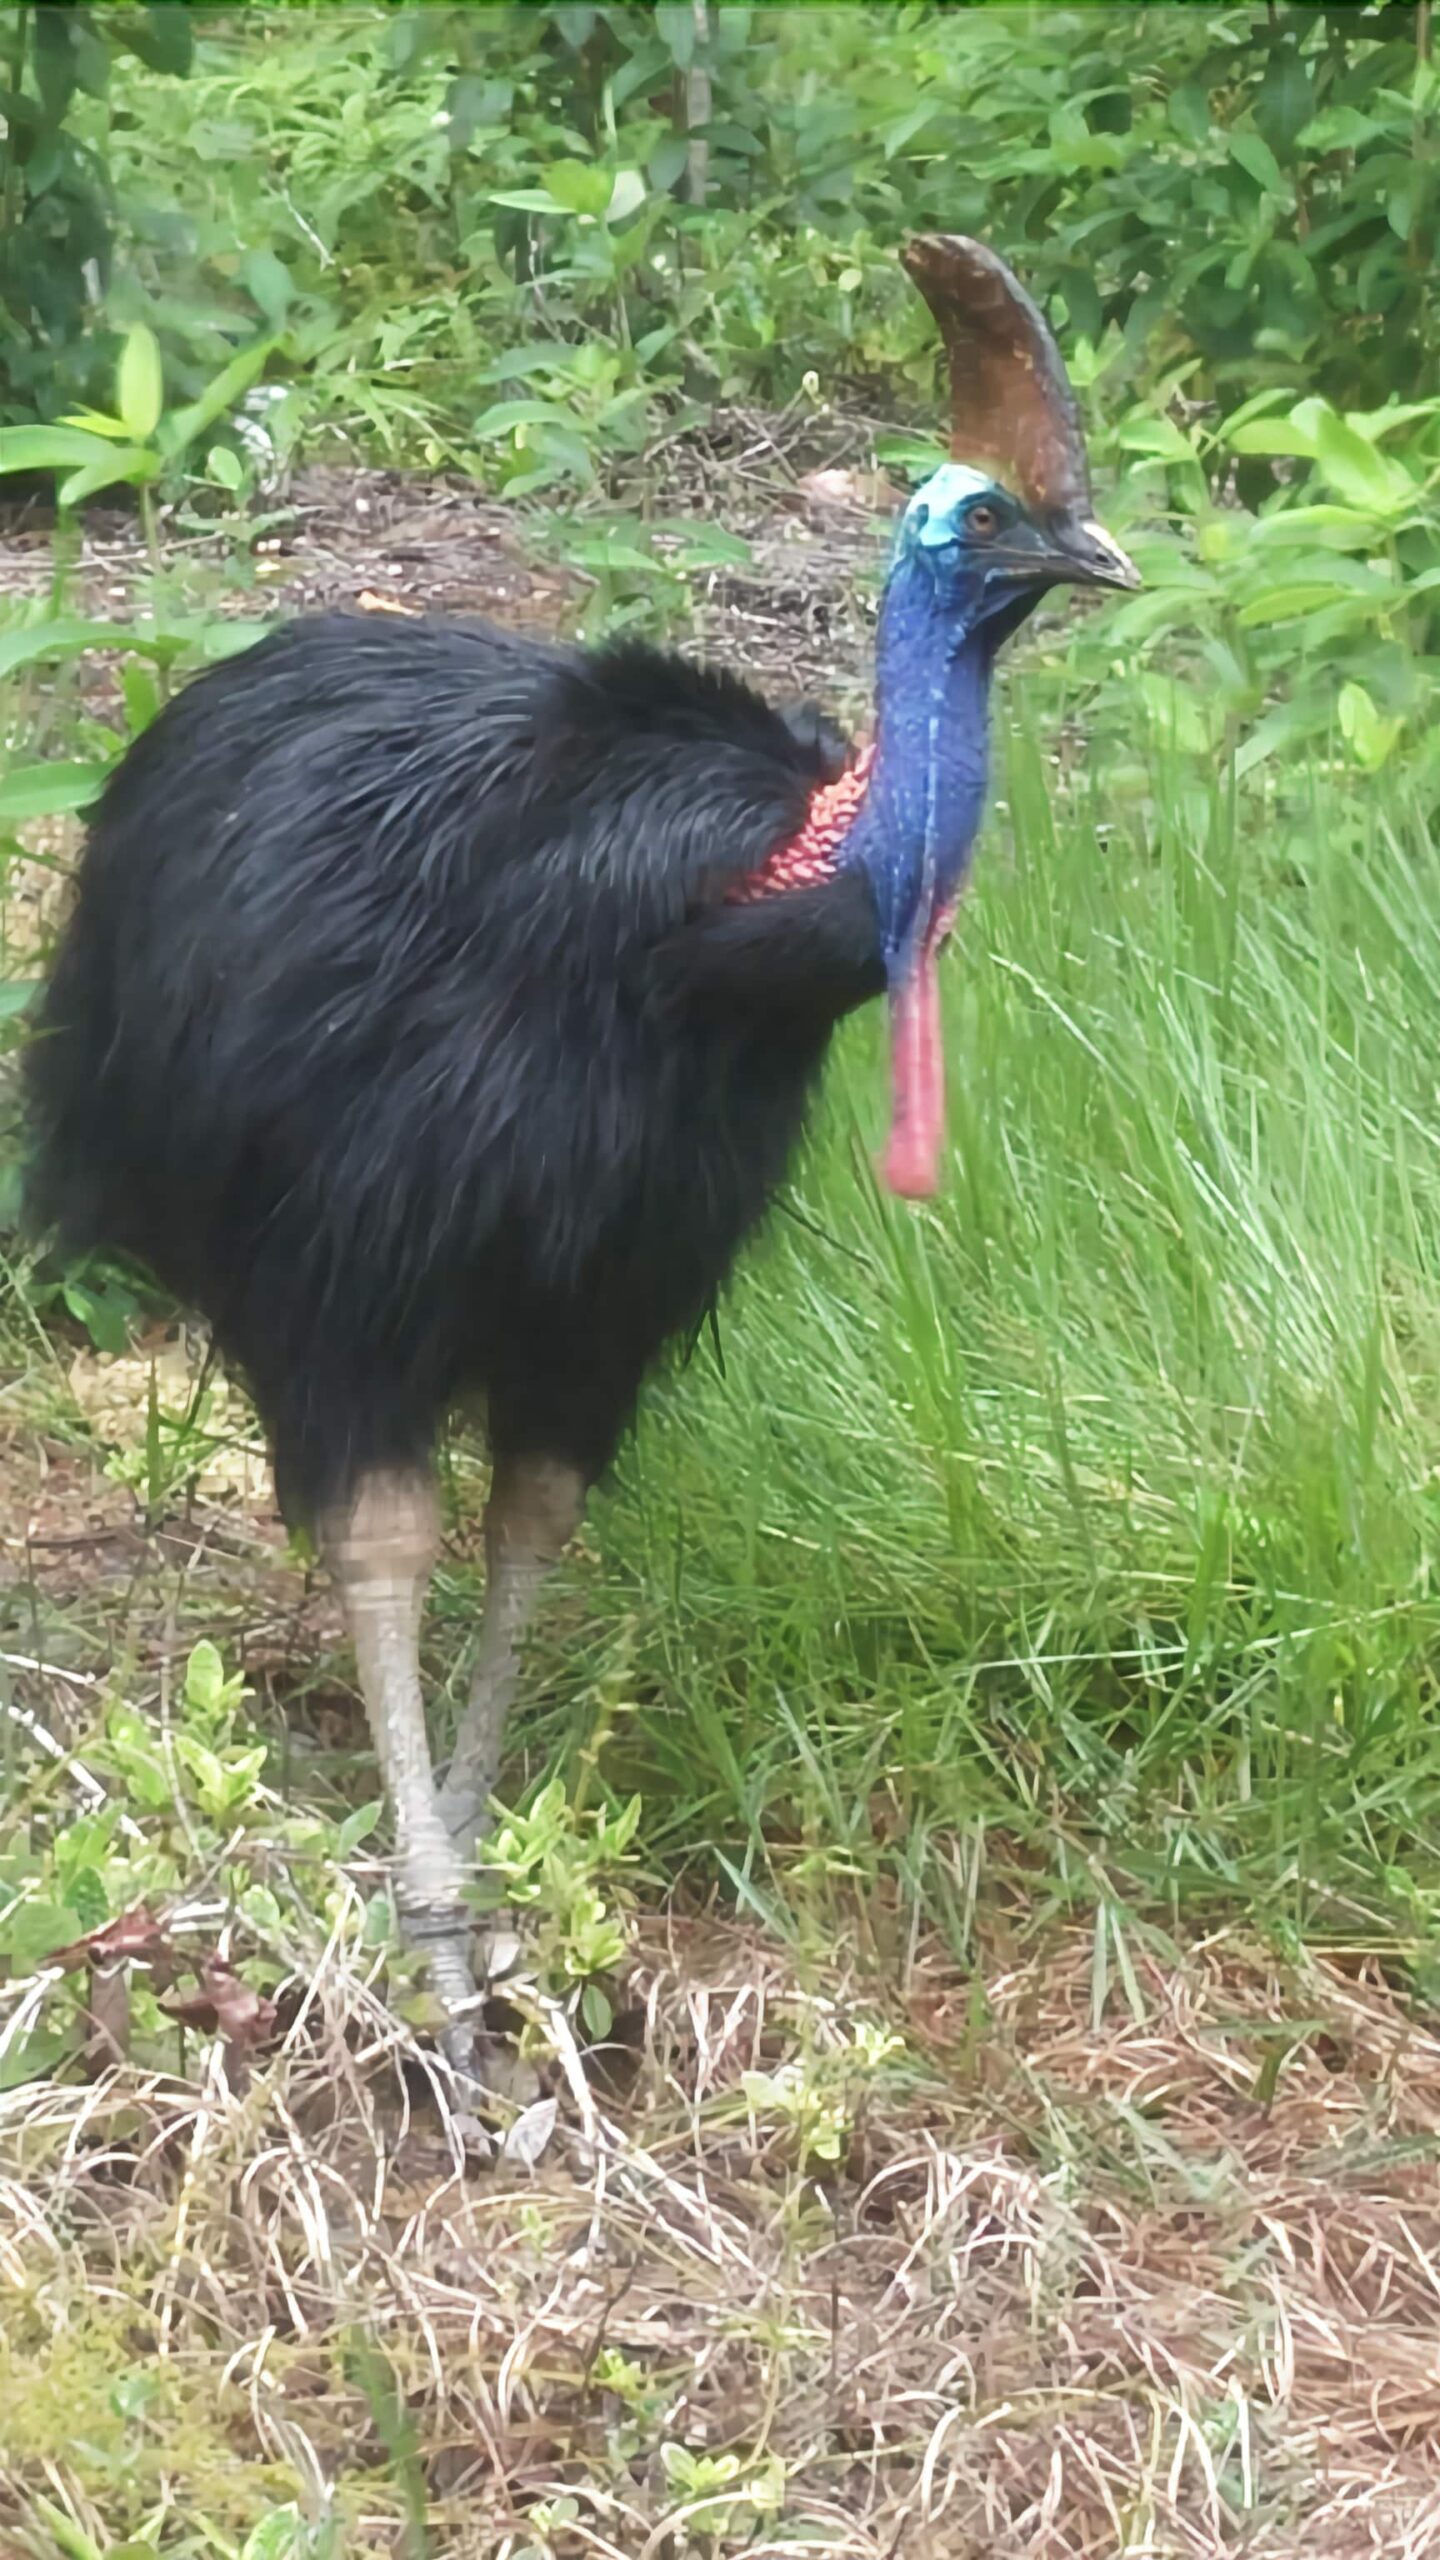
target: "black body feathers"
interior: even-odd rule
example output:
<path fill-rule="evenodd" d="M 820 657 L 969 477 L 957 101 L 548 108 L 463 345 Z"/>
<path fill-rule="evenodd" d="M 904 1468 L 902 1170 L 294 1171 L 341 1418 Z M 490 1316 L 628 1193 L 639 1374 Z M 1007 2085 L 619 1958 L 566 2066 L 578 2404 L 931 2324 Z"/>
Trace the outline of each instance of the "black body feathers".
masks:
<path fill-rule="evenodd" d="M 29 1066 L 39 1214 L 72 1249 L 124 1249 L 210 1319 L 221 1348 L 246 1374 L 273 1439 L 282 1503 L 299 1520 L 342 1493 L 362 1468 L 421 1461 L 455 1400 L 483 1394 L 496 1449 L 570 1458 L 591 1477 L 607 1463 L 645 1371 L 668 1336 L 698 1321 L 782 1175 L 833 1022 L 884 984 L 871 891 L 862 874 L 752 905 L 725 906 L 724 890 L 802 825 L 810 793 L 840 767 L 840 744 L 813 715 L 788 722 L 737 682 L 634 647 L 586 657 L 472 625 L 336 616 L 298 621 L 191 683 L 128 753 L 100 803 Z"/>

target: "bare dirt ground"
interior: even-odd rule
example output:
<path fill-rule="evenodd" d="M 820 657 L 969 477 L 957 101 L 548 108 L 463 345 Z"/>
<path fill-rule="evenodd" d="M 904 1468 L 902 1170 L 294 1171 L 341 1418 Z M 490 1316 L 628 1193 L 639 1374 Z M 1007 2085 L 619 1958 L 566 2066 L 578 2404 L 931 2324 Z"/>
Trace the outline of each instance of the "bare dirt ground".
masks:
<path fill-rule="evenodd" d="M 198 2032 L 172 2075 L 118 2063 L 77 2084 L 31 2081 L 0 2096 L 0 2553 L 19 2556 L 43 2495 L 108 2544 L 107 2475 L 186 2518 L 253 2513 L 255 2489 L 348 2519 L 351 2551 L 491 2560 L 670 2560 L 692 2551 L 875 2560 L 1101 2560 L 1101 2554 L 1416 2559 L 1440 2551 L 1440 2029 L 1380 1948 L 1276 1961 L 1238 1934 L 1180 1946 L 1155 1929 L 1101 1966 L 1090 1925 L 1036 1934 L 1023 1899 L 986 1883 L 968 1961 L 873 1901 L 837 1925 L 840 1954 L 809 1964 L 704 1907 L 640 1914 L 612 2051 L 582 2056 L 555 2019 L 546 2071 L 561 2130 L 535 2166 L 466 2151 L 407 2031 L 383 2010 L 362 1967 L 298 1920 L 273 2032 L 246 2057 Z M 151 1355 L 181 1376 L 185 1346 L 164 1328 L 128 1364 L 62 1343 L 0 1396 L 0 1529 L 11 1585 L 0 1623 L 0 1702 L 39 1722 L 64 1757 L 112 1679 L 149 1710 L 194 1637 L 212 1633 L 296 1734 L 285 1783 L 304 1789 L 305 1757 L 360 1748 L 333 1602 L 288 1556 L 242 1406 L 225 1413 L 188 1504 L 154 1529 L 102 1462 L 143 1442 Z M 475 610 L 555 629 L 574 617 L 580 586 L 561 564 L 536 563 L 473 491 L 350 472 L 306 474 L 261 584 L 266 610 L 334 603 Z M 859 682 L 867 628 L 854 579 L 875 545 L 868 491 L 801 491 L 778 512 L 755 497 L 756 570 L 701 599 L 704 643 L 762 675 L 834 698 Z M 144 574 L 132 528 L 107 517 L 88 536 L 86 609 L 124 611 Z M 20 520 L 0 541 L 0 593 L 44 591 L 45 528 Z M 232 1916 L 202 1894 L 173 1920 L 193 1941 L 220 1942 Z M 116 2416 L 114 2376 L 142 2370 L 153 2389 L 134 2423 Z M 0 1981 L 0 2041 L 45 1985 Z M 63 840 L 40 845 L 46 896 Z"/>

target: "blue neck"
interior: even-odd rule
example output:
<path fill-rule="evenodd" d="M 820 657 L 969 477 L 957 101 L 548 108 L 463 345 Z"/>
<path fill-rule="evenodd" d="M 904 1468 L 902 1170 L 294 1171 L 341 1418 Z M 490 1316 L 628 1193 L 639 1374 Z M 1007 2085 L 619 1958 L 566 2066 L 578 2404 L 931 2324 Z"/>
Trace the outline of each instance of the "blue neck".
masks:
<path fill-rule="evenodd" d="M 1000 641 L 1022 616 L 1012 605 L 982 619 L 983 595 L 941 597 L 925 564 L 901 558 L 891 573 L 883 601 L 878 640 L 875 756 L 865 799 L 841 851 L 841 863 L 863 865 L 874 889 L 887 968 L 893 982 L 903 975 L 937 912 L 955 896 L 963 880 L 983 810 L 988 767 L 988 701 L 993 660 Z"/>

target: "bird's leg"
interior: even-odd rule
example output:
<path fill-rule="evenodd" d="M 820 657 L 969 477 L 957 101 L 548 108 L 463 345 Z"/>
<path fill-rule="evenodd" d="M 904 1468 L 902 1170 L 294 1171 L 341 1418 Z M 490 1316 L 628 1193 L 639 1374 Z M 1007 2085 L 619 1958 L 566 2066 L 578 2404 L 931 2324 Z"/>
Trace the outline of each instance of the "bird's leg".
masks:
<path fill-rule="evenodd" d="M 505 1720 L 519 1677 L 519 1648 L 544 1581 L 580 1522 L 585 1500 L 585 1482 L 579 1471 L 563 1461 L 527 1455 L 496 1458 L 485 1522 L 487 1584 L 478 1663 L 439 1799 L 440 1813 L 457 1853 L 468 1861 L 489 1824 L 488 1804 L 499 1780 Z"/>
<path fill-rule="evenodd" d="M 396 1827 L 395 1901 L 402 1938 L 427 1960 L 430 1984 L 452 2021 L 441 2041 L 448 2058 L 460 2068 L 471 2060 L 476 1992 L 468 1953 L 475 1924 L 462 1899 L 464 1867 L 438 1807 L 426 1729 L 419 1674 L 419 1637 L 425 1593 L 438 1545 L 438 1514 L 433 1485 L 421 1475 L 379 1471 L 363 1476 L 348 1502 L 321 1521 L 321 1544 L 342 1598 L 356 1653 L 358 1676 L 383 1781 L 389 1794 Z"/>

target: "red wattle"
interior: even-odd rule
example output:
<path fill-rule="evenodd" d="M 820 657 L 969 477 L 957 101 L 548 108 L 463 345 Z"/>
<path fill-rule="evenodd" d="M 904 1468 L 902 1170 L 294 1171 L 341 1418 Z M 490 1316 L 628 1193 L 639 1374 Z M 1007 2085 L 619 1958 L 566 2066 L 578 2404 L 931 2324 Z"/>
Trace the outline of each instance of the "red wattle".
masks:
<path fill-rule="evenodd" d="M 885 1183 L 897 1196 L 916 1199 L 932 1197 L 939 1187 L 939 1164 L 944 1131 L 944 1071 L 940 1028 L 936 938 L 926 938 L 904 983 L 891 997 L 892 1117 L 882 1168 Z"/>

